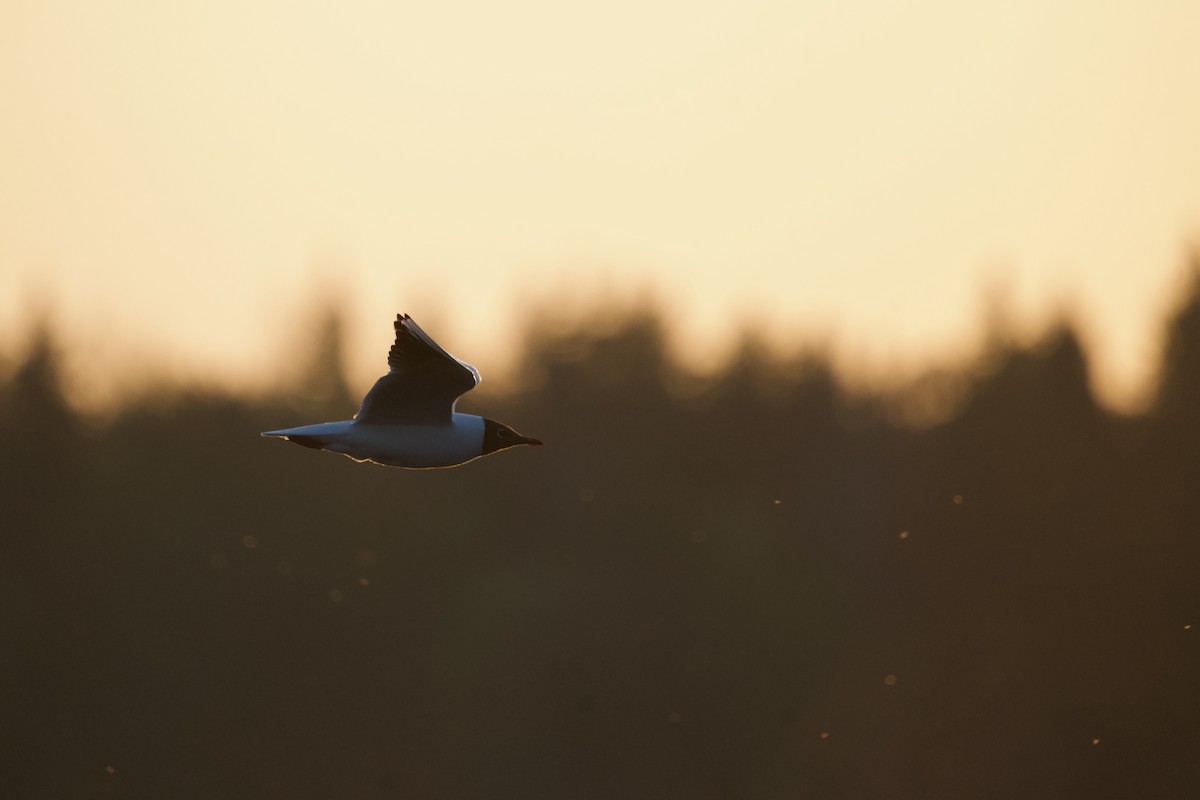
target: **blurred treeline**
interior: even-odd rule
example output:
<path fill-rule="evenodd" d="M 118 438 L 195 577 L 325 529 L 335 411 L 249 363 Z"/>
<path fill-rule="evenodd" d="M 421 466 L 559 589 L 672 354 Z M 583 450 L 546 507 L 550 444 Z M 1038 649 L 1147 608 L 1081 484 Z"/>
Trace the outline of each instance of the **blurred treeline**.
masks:
<path fill-rule="evenodd" d="M 55 337 L 44 331 L 2 377 L 0 621 L 3 638 L 3 796 L 29 798 L 1188 798 L 1200 783 L 1200 281 L 1169 321 L 1158 396 L 1148 412 L 1129 418 L 1102 411 L 1088 389 L 1086 356 L 1069 325 L 1056 326 L 1030 347 L 1000 335 L 973 363 L 931 385 L 958 387 L 957 410 L 933 427 L 898 422 L 904 398 L 846 392 L 822 356 L 783 357 L 749 337 L 723 372 L 706 380 L 683 372 L 667 352 L 662 319 L 652 308 L 590 319 L 571 332 L 536 322 L 529 329 L 515 394 L 472 393 L 461 403 L 547 441 L 452 470 L 412 472 L 372 466 L 258 437 L 259 430 L 350 416 L 364 387 L 346 387 L 337 365 L 337 318 L 315 327 L 312 364 L 272 397 L 249 399 L 201 390 L 139 395 L 102 423 L 76 415 L 62 397 Z"/>

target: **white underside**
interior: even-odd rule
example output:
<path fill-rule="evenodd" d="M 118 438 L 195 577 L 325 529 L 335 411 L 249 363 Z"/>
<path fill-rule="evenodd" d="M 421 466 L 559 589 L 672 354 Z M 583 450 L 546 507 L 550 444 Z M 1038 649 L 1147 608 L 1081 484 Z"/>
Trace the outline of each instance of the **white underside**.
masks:
<path fill-rule="evenodd" d="M 262 435 L 279 437 L 302 436 L 319 441 L 322 449 L 345 455 L 357 461 L 369 461 L 383 465 L 410 468 L 430 468 L 456 466 L 481 456 L 484 436 L 484 420 L 478 416 L 453 413 L 451 425 L 374 425 L 348 420 L 268 432 Z"/>

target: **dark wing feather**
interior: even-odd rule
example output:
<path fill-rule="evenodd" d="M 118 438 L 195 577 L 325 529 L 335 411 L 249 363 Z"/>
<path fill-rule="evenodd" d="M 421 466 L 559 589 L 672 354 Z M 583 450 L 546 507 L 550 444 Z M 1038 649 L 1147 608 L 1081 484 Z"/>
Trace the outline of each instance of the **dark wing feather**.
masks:
<path fill-rule="evenodd" d="M 355 420 L 371 424 L 449 424 L 456 399 L 479 383 L 478 371 L 453 357 L 439 346 L 406 315 L 398 315 L 394 324 L 395 340 L 388 354 L 389 373 L 380 378 L 366 396 Z"/>

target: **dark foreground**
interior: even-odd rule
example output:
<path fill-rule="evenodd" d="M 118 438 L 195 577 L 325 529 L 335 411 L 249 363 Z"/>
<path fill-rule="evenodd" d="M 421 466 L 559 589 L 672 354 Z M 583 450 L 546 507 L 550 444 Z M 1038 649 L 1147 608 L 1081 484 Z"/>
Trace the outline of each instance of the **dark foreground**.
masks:
<path fill-rule="evenodd" d="M 62 406 L 46 341 L 2 381 L 0 603 L 3 741 L 0 794 L 13 797 L 328 798 L 1184 798 L 1200 784 L 1200 310 L 1194 299 L 1172 322 L 1160 397 L 1147 415 L 1116 419 L 1094 405 L 1079 344 L 1061 329 L 1028 351 L 1001 344 L 930 392 L 962 391 L 958 411 L 938 426 L 919 428 L 897 422 L 899 402 L 851 396 L 838 389 L 820 358 L 780 361 L 749 343 L 722 379 L 699 386 L 668 364 L 654 315 L 634 315 L 600 335 L 534 333 L 521 374 L 528 393 L 464 400 L 548 442 L 445 472 L 393 471 L 259 439 L 257 431 L 354 409 L 355 401 L 335 379 L 259 402 L 189 392 L 131 404 L 108 424 L 85 423 Z"/>

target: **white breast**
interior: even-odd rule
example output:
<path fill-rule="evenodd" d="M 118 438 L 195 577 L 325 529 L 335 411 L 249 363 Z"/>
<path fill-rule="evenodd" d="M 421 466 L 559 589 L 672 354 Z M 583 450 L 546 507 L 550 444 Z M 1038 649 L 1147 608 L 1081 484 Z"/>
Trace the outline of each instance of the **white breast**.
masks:
<path fill-rule="evenodd" d="M 455 466 L 482 455 L 484 420 L 477 416 L 455 413 L 449 426 L 373 425 L 355 423 L 336 445 L 327 448 L 359 460 L 368 460 L 385 465 L 415 468 Z"/>

